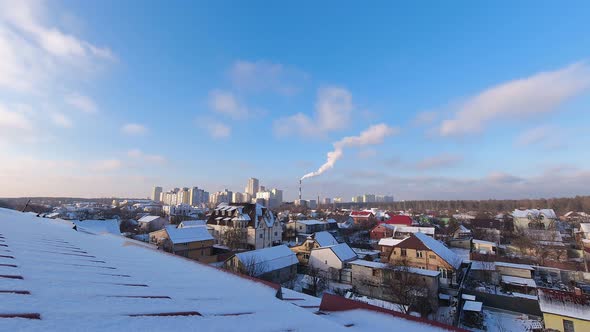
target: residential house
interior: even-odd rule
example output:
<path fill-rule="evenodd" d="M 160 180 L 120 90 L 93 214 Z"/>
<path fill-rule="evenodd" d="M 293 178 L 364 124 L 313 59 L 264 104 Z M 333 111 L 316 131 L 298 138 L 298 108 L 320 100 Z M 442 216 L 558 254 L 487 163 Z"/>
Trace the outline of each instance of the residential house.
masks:
<path fill-rule="evenodd" d="M 162 229 L 167 223 L 166 219 L 162 217 L 154 215 L 147 215 L 142 217 L 137 221 L 139 230 L 146 233 L 156 231 Z"/>
<path fill-rule="evenodd" d="M 298 261 L 294 252 L 284 245 L 271 247 L 250 251 L 235 254 L 229 258 L 224 263 L 224 267 L 235 272 L 242 273 L 250 276 L 277 283 L 282 283 L 295 278 L 297 274 L 297 267 Z"/>
<path fill-rule="evenodd" d="M 400 226 L 411 226 L 419 224 L 413 220 L 410 216 L 404 215 L 391 215 L 389 218 L 384 220 L 383 223 Z"/>
<path fill-rule="evenodd" d="M 379 251 L 381 252 L 380 256 L 382 262 L 388 262 L 389 260 L 389 256 L 394 246 L 395 246 L 405 239 L 405 238 L 401 239 L 389 238 L 383 238 L 379 240 L 378 245 Z"/>
<path fill-rule="evenodd" d="M 345 243 L 341 243 L 339 244 L 316 248 L 311 250 L 308 266 L 319 270 L 325 273 L 331 280 L 335 280 L 339 282 L 350 282 L 351 275 L 350 274 L 350 270 L 345 271 L 343 270 L 349 268 L 349 262 L 350 262 L 359 258 L 354 251 Z"/>
<path fill-rule="evenodd" d="M 177 228 L 181 228 L 196 227 L 206 226 L 207 221 L 205 220 L 186 220 L 181 222 L 180 222 L 177 227 Z"/>
<path fill-rule="evenodd" d="M 378 241 L 381 239 L 389 237 L 393 237 L 395 232 L 396 226 L 394 225 L 389 224 L 385 223 L 380 223 L 371 229 L 370 234 L 370 239 L 374 241 Z"/>
<path fill-rule="evenodd" d="M 376 222 L 377 220 L 374 213 L 370 211 L 351 211 L 350 216 L 353 220 L 355 225 L 356 224 L 371 224 Z"/>
<path fill-rule="evenodd" d="M 212 249 L 214 242 L 214 238 L 208 231 L 206 226 L 179 228 L 175 228 L 172 224 L 163 229 L 149 233 L 150 242 L 154 243 L 165 250 L 178 255 L 199 261 L 208 263 L 216 261 L 216 257 L 212 256 Z"/>
<path fill-rule="evenodd" d="M 498 248 L 497 243 L 494 242 L 474 239 L 470 242 L 472 242 L 472 246 L 471 248 L 472 252 L 475 252 L 479 254 L 490 255 L 496 255 L 498 251 Z"/>
<path fill-rule="evenodd" d="M 317 232 L 307 237 L 306 241 L 304 241 L 301 245 L 289 248 L 296 254 L 299 261 L 302 265 L 307 265 L 312 250 L 317 248 L 330 246 L 339 244 L 338 242 L 329 232 L 325 231 L 320 231 L 322 232 Z"/>
<path fill-rule="evenodd" d="M 213 231 L 213 235 L 215 239 L 215 243 L 227 246 L 233 249 L 261 249 L 282 243 L 282 227 L 279 222 L 275 220 L 273 213 L 268 209 L 259 204 L 245 203 L 220 203 L 212 212 L 208 217 L 207 224 Z"/>
<path fill-rule="evenodd" d="M 575 332 L 590 331 L 590 296 L 577 291 L 565 291 L 542 288 L 539 291 L 539 305 L 544 319 L 545 329 L 567 332 Z"/>
<path fill-rule="evenodd" d="M 377 262 L 373 262 L 362 260 L 355 260 L 350 263 L 352 271 L 352 285 L 359 294 L 366 296 L 396 303 L 400 301 L 398 293 L 391 290 L 396 289 L 402 291 L 417 291 L 418 297 L 422 297 L 429 302 L 433 311 L 436 311 L 438 306 L 439 278 L 440 272 L 411 267 L 395 266 L 388 264 Z M 416 307 L 409 310 L 419 311 Z"/>
<path fill-rule="evenodd" d="M 444 244 L 425 234 L 417 231 L 393 247 L 389 255 L 388 260 L 392 265 L 399 265 L 401 261 L 406 265 L 413 267 L 436 271 L 440 271 L 440 281 L 442 286 L 456 286 L 459 281 L 458 276 L 459 270 L 462 262 L 461 258 L 448 248 Z"/>
<path fill-rule="evenodd" d="M 554 222 L 558 219 L 553 209 L 529 209 L 523 210 L 515 209 L 512 213 L 514 220 L 514 225 L 522 229 L 535 228 L 542 228 L 546 229 L 553 225 Z"/>
<path fill-rule="evenodd" d="M 424 234 L 428 236 L 433 237 L 435 236 L 435 227 L 428 227 L 408 226 L 395 226 L 394 238 L 399 238 L 397 239 L 405 238 L 411 235 L 411 234 L 420 233 Z"/>

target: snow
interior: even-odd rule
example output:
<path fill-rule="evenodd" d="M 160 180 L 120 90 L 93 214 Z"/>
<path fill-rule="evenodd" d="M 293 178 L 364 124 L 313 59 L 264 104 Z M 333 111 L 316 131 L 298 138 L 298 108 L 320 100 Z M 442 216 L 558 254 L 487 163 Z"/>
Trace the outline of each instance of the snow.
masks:
<path fill-rule="evenodd" d="M 14 259 L 0 258 L 0 263 L 13 264 L 18 267 L 0 267 L 0 274 L 20 275 L 24 280 L 0 278 L 0 290 L 30 290 L 30 295 L 0 294 L 0 314 L 13 313 L 40 313 L 41 320 L 0 318 L 0 331 L 133 331 L 174 330 L 235 331 L 237 326 L 252 331 L 310 331 L 314 330 L 335 331 L 346 330 L 339 322 L 312 313 L 275 297 L 276 290 L 261 283 L 247 279 L 177 256 L 153 249 L 139 242 L 118 236 L 99 236 L 75 231 L 63 224 L 10 210 L 0 209 L 0 231 L 7 246 L 0 250 L 9 250 Z M 196 311 L 202 316 L 138 317 L 127 316 L 133 314 L 181 312 Z M 128 298 L 111 296 L 166 296 L 170 298 Z M 64 255 L 85 251 L 80 256 Z M 392 320 L 386 317 L 384 323 L 391 324 Z M 405 323 L 403 319 L 396 319 L 395 322 Z M 132 284 L 148 286 L 123 286 Z"/>
<path fill-rule="evenodd" d="M 278 270 L 299 263 L 294 252 L 284 245 L 281 245 L 273 247 L 266 248 L 235 254 L 242 263 L 253 264 L 261 264 L 261 268 L 257 272 L 261 274 L 272 271 Z"/>
<path fill-rule="evenodd" d="M 166 232 L 168 233 L 170 239 L 173 244 L 187 243 L 201 241 L 214 240 L 213 236 L 207 230 L 206 226 L 200 226 L 198 227 L 172 228 L 166 228 Z"/>
<path fill-rule="evenodd" d="M 496 244 L 495 242 L 480 240 L 474 239 L 471 241 L 475 244 L 481 244 L 485 245 L 494 246 L 495 248 Z"/>
<path fill-rule="evenodd" d="M 465 294 L 463 293 L 462 295 L 462 299 L 466 300 L 475 301 L 476 299 L 477 298 L 473 295 Z"/>
<path fill-rule="evenodd" d="M 513 217 L 518 218 L 526 218 L 530 215 L 536 218 L 537 217 L 541 215 L 543 215 L 547 218 L 552 219 L 557 219 L 556 213 L 555 213 L 553 209 L 535 209 L 519 210 L 517 209 L 512 212 Z"/>
<path fill-rule="evenodd" d="M 465 301 L 463 308 L 464 311 L 468 311 L 481 312 L 482 308 L 482 302 L 472 301 Z"/>
<path fill-rule="evenodd" d="M 444 331 L 441 328 L 426 324 L 403 319 L 382 313 L 379 313 L 366 310 L 356 309 L 358 310 L 353 310 L 338 312 L 330 312 L 323 316 L 327 319 L 340 324 L 342 326 L 346 326 L 346 331 L 392 331 L 392 327 L 397 331 L 427 332 L 434 331 Z M 317 328 L 313 331 L 318 331 L 321 329 Z M 302 331 L 304 329 L 297 329 Z"/>
<path fill-rule="evenodd" d="M 471 270 L 477 271 L 480 270 L 494 271 L 496 268 L 496 263 L 498 262 L 486 262 L 476 261 L 472 261 Z"/>
<path fill-rule="evenodd" d="M 550 290 L 539 289 L 539 302 L 540 308 L 543 313 L 550 313 L 558 315 L 571 317 L 583 320 L 590 321 L 590 305 L 587 298 L 585 300 L 587 304 L 575 303 L 574 301 L 574 297 L 572 293 L 556 291 L 557 295 L 552 295 Z M 579 302 L 583 301 L 580 297 L 576 300 Z"/>
<path fill-rule="evenodd" d="M 434 252 L 441 258 L 456 269 L 460 267 L 462 259 L 442 243 L 422 233 L 415 233 L 414 235 L 425 245 Z"/>
<path fill-rule="evenodd" d="M 331 249 L 338 258 L 343 262 L 349 261 L 358 258 L 358 257 L 355 252 L 351 249 L 349 245 L 345 243 L 340 243 L 340 244 L 327 247 Z"/>
<path fill-rule="evenodd" d="M 533 279 L 525 278 L 510 276 L 503 275 L 502 278 L 502 282 L 509 284 L 520 286 L 525 286 L 533 288 L 537 288 L 534 280 Z"/>
<path fill-rule="evenodd" d="M 116 235 L 121 235 L 120 230 L 120 221 L 117 219 L 110 219 L 108 220 L 90 220 L 78 221 L 80 220 L 71 221 L 75 224 L 78 231 L 87 232 L 95 234 L 110 233 Z"/>
<path fill-rule="evenodd" d="M 312 235 L 312 236 L 316 241 L 320 247 L 322 247 L 334 245 L 338 244 L 338 242 L 329 232 L 325 231 L 320 231 L 322 232 L 317 232 Z"/>
<path fill-rule="evenodd" d="M 304 224 L 305 225 L 310 226 L 324 224 L 324 223 L 318 220 L 297 220 L 296 223 Z"/>
<path fill-rule="evenodd" d="M 439 271 L 435 271 L 417 268 L 411 267 L 405 267 L 395 266 L 384 263 L 376 262 L 361 260 L 357 260 L 350 262 L 350 264 L 363 266 L 373 268 L 380 269 L 389 268 L 402 271 L 406 271 L 415 274 L 431 277 L 437 277 L 440 273 Z"/>
<path fill-rule="evenodd" d="M 139 223 L 149 223 L 161 217 L 158 216 L 148 215 L 143 217 L 138 220 Z"/>
<path fill-rule="evenodd" d="M 484 324 L 487 328 L 488 331 L 500 331 L 523 332 L 527 332 L 535 329 L 539 330 L 543 328 L 542 324 L 539 320 L 531 319 L 527 316 L 522 314 L 488 307 L 484 307 L 483 311 L 484 315 Z"/>
<path fill-rule="evenodd" d="M 188 220 L 181 222 L 178 226 L 178 228 L 184 228 L 201 226 L 206 225 L 206 220 Z"/>
<path fill-rule="evenodd" d="M 406 226 L 397 226 L 395 231 L 399 233 L 422 233 L 430 235 L 434 235 L 435 233 L 435 228 L 433 227 L 426 227 Z"/>
<path fill-rule="evenodd" d="M 580 230 L 584 233 L 590 233 L 590 223 L 580 223 Z"/>
<path fill-rule="evenodd" d="M 519 269 L 534 270 L 533 266 L 525 264 L 521 264 L 502 262 L 495 262 L 496 267 L 497 266 L 513 268 Z"/>
<path fill-rule="evenodd" d="M 378 245 L 381 246 L 394 246 L 406 239 L 401 239 L 387 238 L 383 238 L 379 240 Z"/>
<path fill-rule="evenodd" d="M 368 261 L 362 260 L 358 259 L 360 260 L 357 260 L 350 262 L 350 264 L 363 266 L 372 268 L 376 268 L 380 269 L 388 267 L 389 265 L 385 263 Z"/>

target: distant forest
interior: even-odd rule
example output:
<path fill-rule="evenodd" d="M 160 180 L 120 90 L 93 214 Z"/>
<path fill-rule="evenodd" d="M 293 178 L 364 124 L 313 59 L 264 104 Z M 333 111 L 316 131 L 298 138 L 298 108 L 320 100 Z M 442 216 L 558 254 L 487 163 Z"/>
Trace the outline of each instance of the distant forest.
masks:
<path fill-rule="evenodd" d="M 338 207 L 347 208 L 375 207 L 392 210 L 402 210 L 411 209 L 415 211 L 441 211 L 445 210 L 454 211 L 477 211 L 481 213 L 490 212 L 504 212 L 511 211 L 515 209 L 523 209 L 538 208 L 536 209 L 549 208 L 554 209 L 557 214 L 561 215 L 570 211 L 585 212 L 590 212 L 590 196 L 575 196 L 577 197 L 564 198 L 504 200 L 429 200 L 399 201 L 392 203 L 345 203 L 337 204 Z"/>
<path fill-rule="evenodd" d="M 324 208 L 330 207 L 359 209 L 375 207 L 386 210 L 406 210 L 411 209 L 418 212 L 435 211 L 443 211 L 448 210 L 450 214 L 456 211 L 476 211 L 483 214 L 487 212 L 508 212 L 518 208 L 522 209 L 535 208 L 541 209 L 546 208 L 554 209 L 559 216 L 571 211 L 590 213 L 590 196 L 577 196 L 568 198 L 552 198 L 508 200 L 425 200 L 399 201 L 392 203 L 347 203 L 331 204 L 328 206 L 324 205 L 320 206 Z M 46 205 L 58 205 L 64 203 L 70 203 L 76 201 L 94 201 L 109 204 L 113 198 L 86 199 L 72 198 L 48 198 L 32 198 L 27 211 L 44 212 L 52 209 Z M 0 208 L 6 208 L 22 210 L 29 199 L 27 198 L 6 198 L 0 200 Z M 289 209 L 288 205 L 283 207 Z M 294 206 L 290 206 L 292 210 Z"/>

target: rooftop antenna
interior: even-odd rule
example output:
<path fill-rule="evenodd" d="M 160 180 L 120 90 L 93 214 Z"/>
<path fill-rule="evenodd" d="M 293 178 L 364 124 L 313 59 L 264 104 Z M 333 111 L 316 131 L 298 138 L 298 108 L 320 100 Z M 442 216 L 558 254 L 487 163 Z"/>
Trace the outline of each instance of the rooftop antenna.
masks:
<path fill-rule="evenodd" d="M 29 199 L 24 207 L 21 212 L 25 212 L 31 200 Z"/>

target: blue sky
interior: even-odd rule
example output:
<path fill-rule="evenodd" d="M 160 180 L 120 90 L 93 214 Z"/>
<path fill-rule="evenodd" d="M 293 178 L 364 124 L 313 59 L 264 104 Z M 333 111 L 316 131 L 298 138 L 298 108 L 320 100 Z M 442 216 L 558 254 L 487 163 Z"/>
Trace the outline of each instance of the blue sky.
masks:
<path fill-rule="evenodd" d="M 286 198 L 295 198 L 297 179 L 329 162 L 323 173 L 303 181 L 306 196 L 349 196 L 370 192 L 393 195 L 399 199 L 433 199 L 547 197 L 586 194 L 590 183 L 587 154 L 590 86 L 588 2 L 571 2 L 566 5 L 547 2 L 512 2 L 406 5 L 383 2 L 367 6 L 338 2 L 207 2 L 83 1 L 20 2 L 0 1 L 0 165 L 0 196 L 147 196 L 151 186 L 199 186 L 211 191 L 223 189 L 242 190 L 249 176 L 258 177 L 264 185 L 286 189 Z M 329 151 L 338 151 L 336 160 L 325 160 Z"/>

